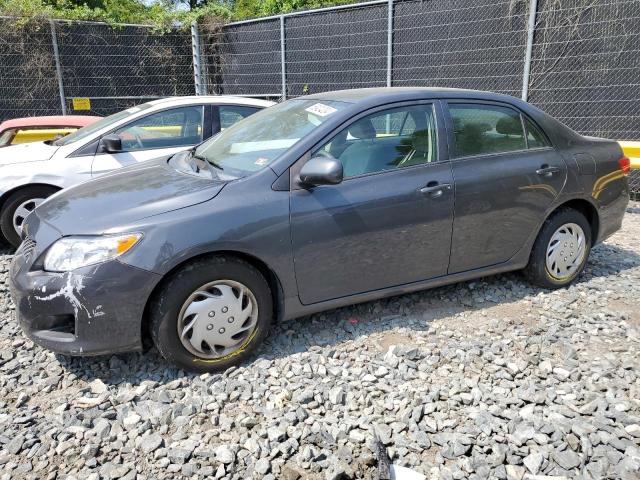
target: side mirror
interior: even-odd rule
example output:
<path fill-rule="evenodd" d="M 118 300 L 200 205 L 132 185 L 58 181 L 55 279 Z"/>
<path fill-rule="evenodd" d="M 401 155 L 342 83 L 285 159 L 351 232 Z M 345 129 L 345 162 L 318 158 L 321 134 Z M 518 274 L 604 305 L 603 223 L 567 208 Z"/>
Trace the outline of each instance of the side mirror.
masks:
<path fill-rule="evenodd" d="M 317 156 L 312 158 L 301 168 L 299 176 L 302 183 L 308 185 L 333 185 L 341 183 L 343 179 L 343 167 L 341 162 L 334 158 L 327 156 Z"/>
<path fill-rule="evenodd" d="M 122 140 L 118 135 L 114 134 L 109 134 L 101 138 L 99 151 L 110 153 L 117 153 L 122 151 Z"/>

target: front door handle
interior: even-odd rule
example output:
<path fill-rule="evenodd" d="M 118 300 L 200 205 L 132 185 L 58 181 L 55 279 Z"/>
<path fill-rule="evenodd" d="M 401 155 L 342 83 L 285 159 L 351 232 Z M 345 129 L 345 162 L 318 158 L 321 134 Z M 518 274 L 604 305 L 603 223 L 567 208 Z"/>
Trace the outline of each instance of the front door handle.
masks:
<path fill-rule="evenodd" d="M 442 196 L 444 192 L 451 189 L 451 184 L 439 184 L 436 182 L 430 182 L 427 186 L 420 188 L 419 192 L 423 194 L 429 195 L 434 198 Z"/>
<path fill-rule="evenodd" d="M 540 176 L 548 178 L 553 176 L 556 173 L 560 172 L 561 169 L 559 167 L 551 166 L 545 164 L 541 166 L 541 168 L 536 170 L 536 174 Z"/>

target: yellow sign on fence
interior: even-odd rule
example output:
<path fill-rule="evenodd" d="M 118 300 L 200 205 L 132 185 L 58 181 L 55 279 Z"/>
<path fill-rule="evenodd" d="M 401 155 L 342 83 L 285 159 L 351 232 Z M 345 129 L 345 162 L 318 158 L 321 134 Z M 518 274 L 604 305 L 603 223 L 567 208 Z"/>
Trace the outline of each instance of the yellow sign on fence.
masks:
<path fill-rule="evenodd" d="M 72 98 L 73 109 L 76 110 L 90 110 L 91 108 L 90 98 Z"/>

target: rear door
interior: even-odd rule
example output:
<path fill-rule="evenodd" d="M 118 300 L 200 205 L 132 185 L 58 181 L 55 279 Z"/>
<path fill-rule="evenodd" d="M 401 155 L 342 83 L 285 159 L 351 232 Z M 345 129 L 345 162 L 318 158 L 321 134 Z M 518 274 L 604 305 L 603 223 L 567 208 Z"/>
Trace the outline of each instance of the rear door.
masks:
<path fill-rule="evenodd" d="M 567 178 L 567 168 L 561 156 L 556 152 L 543 132 L 533 121 L 510 105 L 490 102 L 449 101 L 447 111 L 449 138 L 452 154 L 452 166 L 456 197 L 449 274 L 456 273 L 506 262 L 521 249 L 543 220 L 546 212 L 561 192 Z"/>
<path fill-rule="evenodd" d="M 94 158 L 92 166 L 92 175 L 96 176 L 118 168 L 144 161 L 169 156 L 191 147 L 203 141 L 205 137 L 204 132 L 211 127 L 207 125 L 204 105 L 190 105 L 177 107 L 155 112 L 137 119 L 119 128 L 112 133 L 119 135 L 122 140 L 122 152 L 115 153 L 97 152 Z"/>
<path fill-rule="evenodd" d="M 453 202 L 451 167 L 446 159 L 444 135 L 438 135 L 436 105 L 429 103 L 414 103 L 390 106 L 362 116 L 333 136 L 312 154 L 331 155 L 342 162 L 345 177 L 342 183 L 305 189 L 294 189 L 291 193 L 291 228 L 296 277 L 302 303 L 307 304 L 409 283 L 444 275 L 447 269 L 451 237 Z"/>

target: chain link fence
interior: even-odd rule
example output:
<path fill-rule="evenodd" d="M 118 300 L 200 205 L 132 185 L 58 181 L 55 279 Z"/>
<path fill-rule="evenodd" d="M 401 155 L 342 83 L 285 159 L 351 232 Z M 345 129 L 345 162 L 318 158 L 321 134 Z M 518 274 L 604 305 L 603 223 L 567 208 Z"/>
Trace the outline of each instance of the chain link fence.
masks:
<path fill-rule="evenodd" d="M 48 24 L 41 24 L 30 22 L 20 26 L 16 25 L 15 20 L 0 18 L 0 121 L 8 118 L 35 115 L 52 115 L 61 114 L 51 32 Z"/>
<path fill-rule="evenodd" d="M 640 139 L 640 0 L 539 0 L 533 50 L 529 101 L 570 126 L 580 133 L 616 139 Z"/>
<path fill-rule="evenodd" d="M 14 19 L 0 19 L 0 119 L 34 115 L 49 115 L 67 113 L 107 115 L 151 99 L 175 95 L 194 94 L 194 76 L 191 34 L 180 31 L 160 33 L 146 26 L 132 25 L 109 26 L 100 22 L 34 21 L 19 23 Z M 89 99 L 89 110 L 75 110 L 73 98 Z"/>
<path fill-rule="evenodd" d="M 526 31 L 528 11 L 528 1 L 456 0 L 453 1 L 398 2 L 393 9 L 393 52 L 392 85 L 407 86 L 421 85 L 489 90 L 516 96 L 521 96 L 523 77 L 523 64 L 526 46 Z"/>
<path fill-rule="evenodd" d="M 281 54 L 281 31 L 279 18 L 253 23 L 230 25 L 222 28 L 217 25 L 206 24 L 200 27 L 202 37 L 201 48 L 203 52 L 207 92 L 279 98 L 282 90 L 280 58 Z"/>
<path fill-rule="evenodd" d="M 286 92 L 288 96 L 296 96 L 319 91 L 355 88 L 386 86 L 387 44 L 387 9 L 383 4 L 337 10 L 331 10 L 284 18 L 285 36 Z"/>
<path fill-rule="evenodd" d="M 90 98 L 91 112 L 100 115 L 112 113 L 137 103 L 164 96 L 187 95 L 194 93 L 194 74 L 189 32 L 154 33 L 149 27 L 127 25 L 113 28 L 103 24 L 59 22 L 55 27 L 63 80 L 65 99 L 69 110 L 73 109 L 71 98 Z"/>

